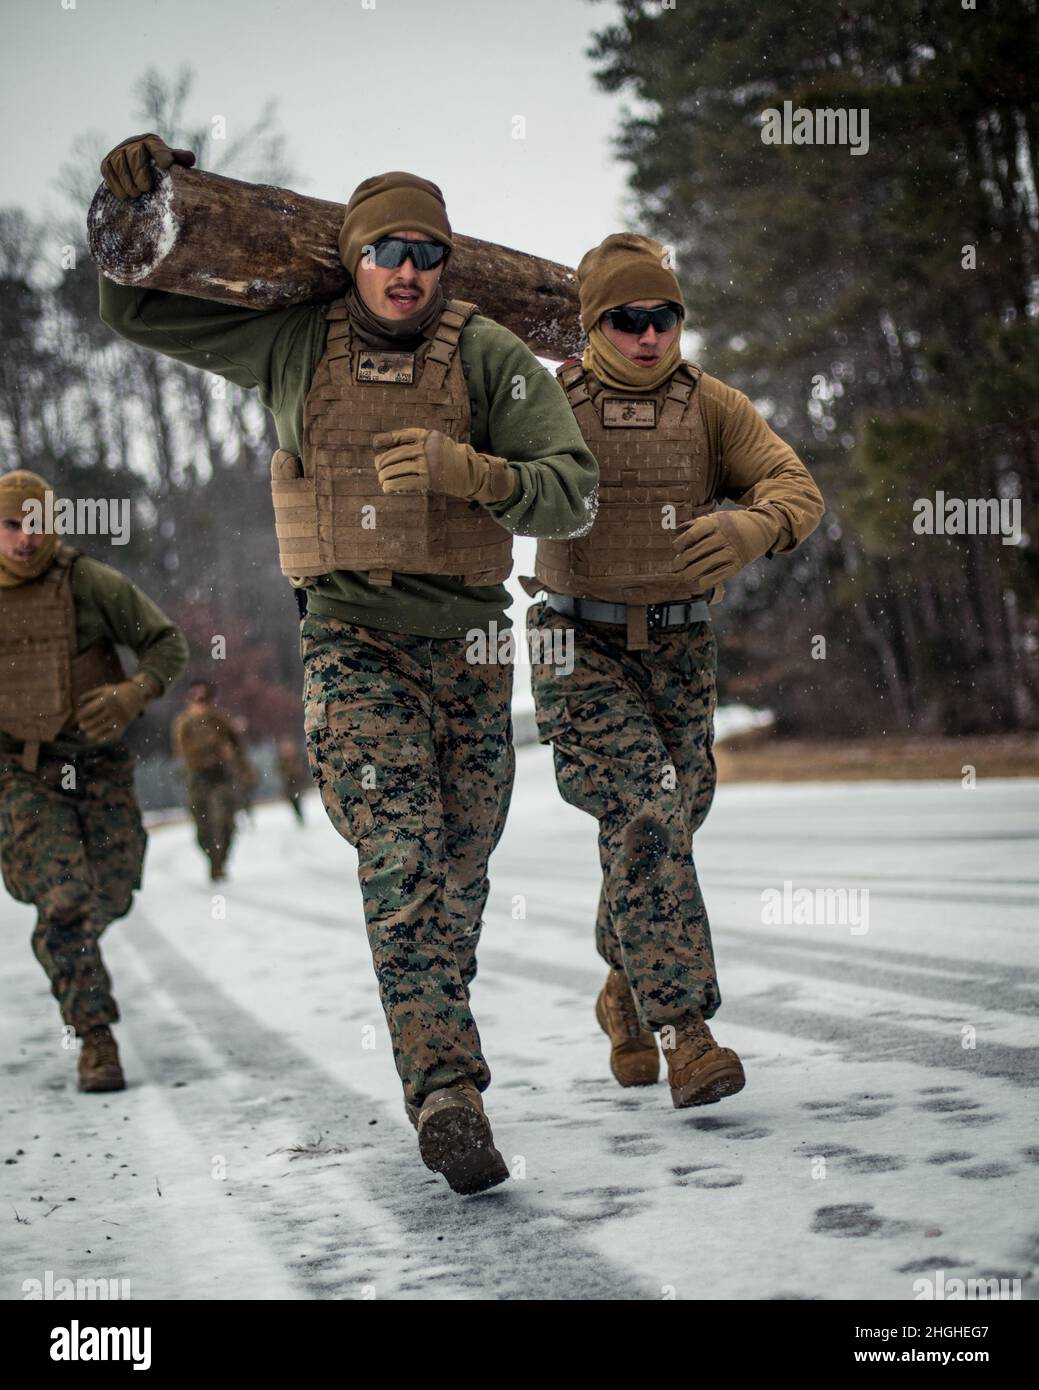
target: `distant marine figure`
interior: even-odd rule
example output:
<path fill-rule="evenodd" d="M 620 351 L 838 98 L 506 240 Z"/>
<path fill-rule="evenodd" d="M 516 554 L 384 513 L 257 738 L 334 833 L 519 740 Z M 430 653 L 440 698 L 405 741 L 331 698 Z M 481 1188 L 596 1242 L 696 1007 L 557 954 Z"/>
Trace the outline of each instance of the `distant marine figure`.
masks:
<path fill-rule="evenodd" d="M 198 680 L 189 685 L 187 706 L 174 720 L 171 734 L 173 753 L 184 766 L 187 784 L 188 807 L 196 826 L 198 843 L 210 862 L 210 879 L 218 882 L 226 877 L 226 863 L 234 837 L 237 797 L 235 781 L 244 752 L 238 731 L 231 717 L 213 704 L 215 688 L 210 682 Z"/>

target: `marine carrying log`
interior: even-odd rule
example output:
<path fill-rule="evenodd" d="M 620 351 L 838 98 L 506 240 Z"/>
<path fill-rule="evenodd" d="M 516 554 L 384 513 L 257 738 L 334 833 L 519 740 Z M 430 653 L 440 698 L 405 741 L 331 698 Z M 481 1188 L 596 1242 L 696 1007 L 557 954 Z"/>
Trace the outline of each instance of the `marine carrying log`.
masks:
<path fill-rule="evenodd" d="M 338 256 L 338 237 L 346 206 L 273 186 L 250 183 L 176 165 L 163 172 L 153 165 L 154 190 L 133 200 L 121 201 L 102 184 L 92 200 L 87 219 L 89 251 L 101 271 L 117 283 L 178 293 L 258 310 L 333 299 L 347 289 L 347 276 Z M 491 242 L 454 234 L 454 250 L 442 279 L 446 295 L 475 302 L 481 311 L 510 329 L 540 356 L 560 360 L 578 352 L 583 338 L 579 322 L 576 276 L 571 268 Z"/>

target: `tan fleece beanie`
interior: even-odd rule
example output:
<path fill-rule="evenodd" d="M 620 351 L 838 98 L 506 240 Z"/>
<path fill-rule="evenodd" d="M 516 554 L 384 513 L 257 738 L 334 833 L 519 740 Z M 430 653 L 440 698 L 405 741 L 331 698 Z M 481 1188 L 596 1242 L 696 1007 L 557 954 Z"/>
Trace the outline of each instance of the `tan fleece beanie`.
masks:
<path fill-rule="evenodd" d="M 436 184 L 407 172 L 393 171 L 364 180 L 351 195 L 338 240 L 340 260 L 353 278 L 365 247 L 396 230 L 422 231 L 432 239 L 453 247 L 451 229 L 442 192 Z"/>
<path fill-rule="evenodd" d="M 38 475 L 28 470 L 12 470 L 0 476 L 0 520 L 12 518 L 24 519 L 23 502 L 33 500 L 45 505 L 47 493 L 53 491 L 51 484 Z M 57 534 L 48 533 L 30 560 L 20 561 L 0 555 L 0 587 L 14 587 L 37 577 L 47 569 L 53 561 L 59 542 Z"/>
<path fill-rule="evenodd" d="M 581 322 L 586 332 L 590 332 L 605 311 L 637 300 L 660 298 L 685 306 L 677 278 L 667 265 L 668 255 L 665 247 L 653 239 L 634 233 L 617 233 L 609 236 L 582 257 L 577 271 Z"/>

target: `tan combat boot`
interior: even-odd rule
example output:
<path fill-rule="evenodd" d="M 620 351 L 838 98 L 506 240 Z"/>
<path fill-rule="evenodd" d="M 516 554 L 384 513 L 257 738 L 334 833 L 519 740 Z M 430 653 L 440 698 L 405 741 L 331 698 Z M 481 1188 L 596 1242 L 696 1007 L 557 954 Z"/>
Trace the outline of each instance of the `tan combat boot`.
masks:
<path fill-rule="evenodd" d="M 746 1082 L 741 1060 L 733 1050 L 719 1046 L 714 1039 L 705 1020 L 697 1013 L 675 1026 L 674 1047 L 665 1050 L 668 1058 L 668 1077 L 674 1107 L 679 1108 L 714 1103 L 741 1090 Z"/>
<path fill-rule="evenodd" d="M 509 1176 L 509 1170 L 494 1144 L 490 1124 L 484 1113 L 481 1094 L 471 1082 L 462 1081 L 432 1092 L 423 1100 L 416 1125 L 421 1156 L 428 1169 L 442 1174 L 455 1192 L 467 1195 L 477 1193 L 505 1181 Z"/>
<path fill-rule="evenodd" d="M 79 1090 L 86 1092 L 101 1092 L 121 1090 L 125 1088 L 125 1081 L 120 1062 L 116 1041 L 107 1025 L 98 1025 L 83 1035 L 78 1064 Z"/>
<path fill-rule="evenodd" d="M 624 1087 L 657 1083 L 659 1073 L 659 1056 L 654 1034 L 641 1027 L 634 997 L 624 973 L 613 968 L 596 1001 L 596 1019 L 611 1041 L 610 1067 L 617 1081 Z"/>

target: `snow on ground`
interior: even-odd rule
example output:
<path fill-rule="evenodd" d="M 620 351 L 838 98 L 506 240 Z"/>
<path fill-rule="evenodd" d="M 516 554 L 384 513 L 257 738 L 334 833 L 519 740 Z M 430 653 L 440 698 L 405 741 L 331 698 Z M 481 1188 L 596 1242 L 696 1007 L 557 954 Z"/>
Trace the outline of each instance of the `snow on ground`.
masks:
<path fill-rule="evenodd" d="M 518 1176 L 493 1192 L 462 1200 L 422 1166 L 403 1111 L 366 944 L 352 850 L 333 832 L 313 794 L 302 831 L 285 805 L 263 806 L 240 834 L 221 918 L 186 824 L 152 832 L 144 888 L 132 916 L 110 928 L 104 947 L 124 1015 L 118 1034 L 131 1087 L 117 1096 L 81 1096 L 42 973 L 28 949 L 32 910 L 0 898 L 3 1297 L 22 1298 L 25 1279 L 129 1278 L 133 1298 L 912 1299 L 914 1279 L 944 1276 L 1022 1278 L 1024 1298 L 1035 1297 L 1039 1236 L 1035 1076 L 1039 1047 L 1039 971 L 1035 950 L 1039 782 L 924 783 L 723 787 L 696 845 L 725 997 L 714 1031 L 745 1058 L 747 1090 L 715 1106 L 675 1112 L 665 1085 L 624 1092 L 613 1082 L 592 1006 L 604 974 L 591 936 L 599 881 L 594 822 L 558 799 L 547 748 L 520 749 L 512 818 L 495 858 L 474 1005 L 495 1079 L 487 1098 L 499 1145 Z M 868 918 L 838 924 L 764 923 L 762 893 L 796 889 L 869 889 Z M 514 894 L 525 896 L 526 918 L 513 919 Z"/>

